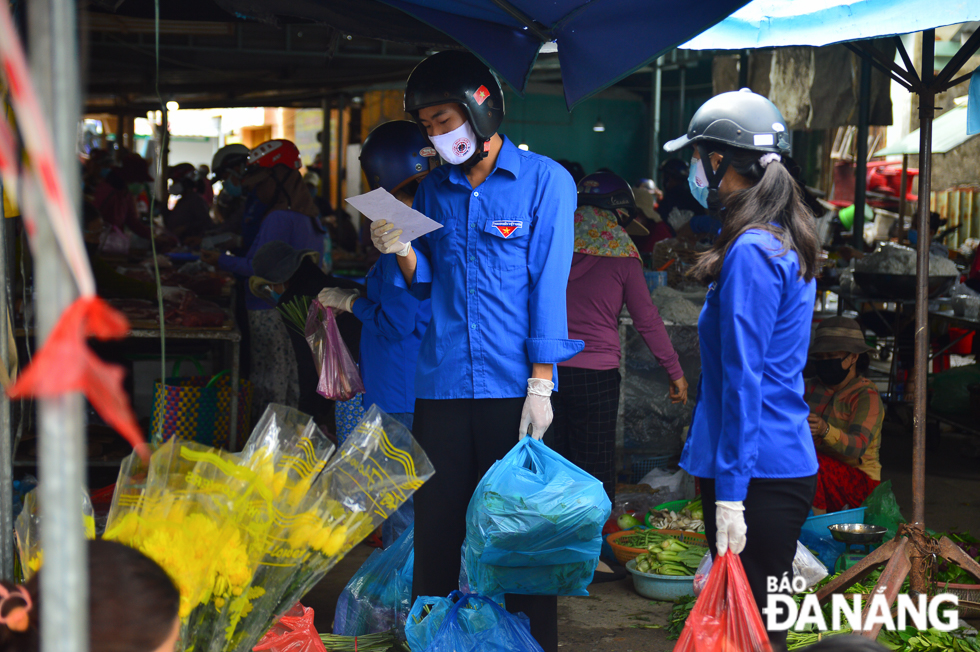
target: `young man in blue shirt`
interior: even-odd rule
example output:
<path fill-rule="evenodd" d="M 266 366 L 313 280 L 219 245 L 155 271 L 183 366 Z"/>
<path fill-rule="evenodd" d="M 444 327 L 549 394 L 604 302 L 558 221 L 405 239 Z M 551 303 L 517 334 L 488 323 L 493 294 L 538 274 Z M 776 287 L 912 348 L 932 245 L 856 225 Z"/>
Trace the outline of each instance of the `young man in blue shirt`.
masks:
<path fill-rule="evenodd" d="M 420 185 L 413 207 L 444 226 L 411 243 L 400 241 L 401 231 L 380 219 L 372 225 L 372 240 L 383 253 L 397 253 L 400 272 L 389 280 L 432 302 L 432 320 L 422 342 L 416 376 L 416 407 L 413 434 L 429 456 L 437 472 L 417 493 L 413 595 L 445 595 L 458 587 L 459 553 L 466 534 L 465 511 L 478 481 L 496 460 L 500 459 L 526 434 L 541 438 L 553 419 L 550 401 L 556 363 L 567 360 L 583 348 L 582 342 L 568 339 L 565 303 L 566 285 L 572 257 L 576 187 L 570 175 L 555 161 L 517 148 L 510 140 L 496 133 L 504 114 L 503 95 L 494 74 L 472 54 L 450 50 L 429 57 L 412 72 L 406 87 L 405 106 L 447 164 L 432 171 Z M 506 596 L 507 608 L 529 616 L 533 635 L 546 652 L 557 652 L 557 602 L 555 596 Z"/>

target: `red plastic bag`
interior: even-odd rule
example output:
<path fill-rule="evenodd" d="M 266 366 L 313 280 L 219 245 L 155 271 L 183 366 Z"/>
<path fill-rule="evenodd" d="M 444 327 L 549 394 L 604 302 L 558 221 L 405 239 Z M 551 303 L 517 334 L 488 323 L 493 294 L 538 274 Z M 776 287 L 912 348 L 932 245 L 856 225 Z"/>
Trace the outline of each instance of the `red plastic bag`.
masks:
<path fill-rule="evenodd" d="M 730 551 L 715 561 L 705 586 L 687 619 L 684 629 L 673 652 L 772 652 L 767 634 L 739 557 Z"/>
<path fill-rule="evenodd" d="M 313 624 L 314 618 L 314 610 L 297 603 L 271 628 L 253 649 L 253 652 L 327 652 Z"/>
<path fill-rule="evenodd" d="M 305 328 L 305 337 L 313 352 L 314 360 L 319 377 L 317 392 L 329 400 L 346 401 L 365 391 L 358 369 L 340 335 L 333 312 L 314 299 L 310 305 Z"/>

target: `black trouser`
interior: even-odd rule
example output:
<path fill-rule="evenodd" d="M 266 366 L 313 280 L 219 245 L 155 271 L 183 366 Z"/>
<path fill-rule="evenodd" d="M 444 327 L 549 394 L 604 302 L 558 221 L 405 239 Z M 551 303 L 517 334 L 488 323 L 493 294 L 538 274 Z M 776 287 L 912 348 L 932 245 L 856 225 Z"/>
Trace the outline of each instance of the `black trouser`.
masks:
<path fill-rule="evenodd" d="M 743 503 L 747 531 L 745 548 L 740 555 L 755 600 L 760 611 L 766 607 L 768 577 L 774 577 L 781 583 L 784 572 L 792 580 L 792 563 L 795 556 L 801 528 L 809 512 L 815 492 L 817 475 L 802 478 L 774 479 L 753 478 L 749 483 L 747 495 Z M 715 480 L 701 478 L 700 482 L 706 535 L 712 555 L 716 555 Z M 774 650 L 785 650 L 787 631 L 770 631 L 769 636 Z M 762 615 L 764 625 L 767 616 Z"/>
<path fill-rule="evenodd" d="M 616 426 L 619 402 L 621 378 L 618 369 L 602 370 L 558 366 L 559 390 L 551 395 L 554 417 L 553 425 L 545 436 L 545 442 L 568 460 L 601 481 L 609 499 L 614 503 L 616 479 L 615 459 L 616 439 Z"/>
<path fill-rule="evenodd" d="M 413 588 L 413 601 L 418 596 L 446 596 L 459 587 L 460 556 L 466 533 L 466 510 L 477 484 L 495 462 L 505 456 L 517 443 L 521 414 L 525 398 L 493 399 L 416 400 L 413 435 L 432 462 L 436 474 L 415 493 L 415 546 Z M 553 596 L 530 596 L 507 594 L 505 600 L 509 612 L 522 612 L 530 618 L 532 634 L 545 652 L 557 652 L 557 598 Z"/>

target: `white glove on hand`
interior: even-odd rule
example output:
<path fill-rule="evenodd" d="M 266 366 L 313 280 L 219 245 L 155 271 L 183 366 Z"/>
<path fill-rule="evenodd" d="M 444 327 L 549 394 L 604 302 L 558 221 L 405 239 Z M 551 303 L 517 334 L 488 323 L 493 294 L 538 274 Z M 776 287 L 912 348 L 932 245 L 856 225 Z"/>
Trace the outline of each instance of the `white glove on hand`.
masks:
<path fill-rule="evenodd" d="M 743 502 L 739 501 L 716 501 L 716 524 L 717 528 L 716 541 L 716 547 L 718 555 L 724 555 L 727 550 L 731 549 L 733 553 L 738 554 L 745 549 L 747 527 L 745 523 Z"/>
<path fill-rule="evenodd" d="M 534 439 L 541 440 L 553 420 L 553 411 L 550 398 L 554 385 L 552 381 L 536 378 L 529 378 L 528 383 L 527 397 L 523 408 L 519 431 L 519 441 L 527 435 L 528 426 L 531 426 L 531 434 Z"/>
<path fill-rule="evenodd" d="M 374 245 L 380 252 L 385 254 L 394 253 L 402 257 L 407 256 L 411 248 L 411 244 L 401 242 L 399 237 L 402 233 L 402 229 L 395 229 L 394 225 L 383 219 L 379 219 L 372 223 L 371 228 L 371 238 Z"/>
<path fill-rule="evenodd" d="M 317 296 L 318 301 L 324 306 L 334 308 L 347 312 L 352 312 L 352 306 L 354 301 L 360 296 L 358 291 L 353 289 L 348 290 L 337 288 L 323 288 Z"/>

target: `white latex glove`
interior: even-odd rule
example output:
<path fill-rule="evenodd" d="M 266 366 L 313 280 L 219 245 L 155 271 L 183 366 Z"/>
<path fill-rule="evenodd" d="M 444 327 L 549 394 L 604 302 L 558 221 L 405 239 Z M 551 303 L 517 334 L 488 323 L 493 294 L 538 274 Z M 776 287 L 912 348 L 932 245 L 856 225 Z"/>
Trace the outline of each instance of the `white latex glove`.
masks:
<path fill-rule="evenodd" d="M 318 301 L 324 306 L 333 308 L 347 312 L 352 312 L 352 306 L 354 302 L 360 295 L 358 291 L 353 289 L 325 288 L 320 291 L 317 297 Z"/>
<path fill-rule="evenodd" d="M 531 434 L 534 439 L 541 440 L 553 420 L 553 412 L 550 397 L 555 384 L 551 381 L 531 377 L 528 381 L 527 397 L 523 408 L 519 431 L 519 441 L 526 436 L 529 426 L 531 426 Z"/>
<path fill-rule="evenodd" d="M 727 550 L 731 549 L 733 553 L 738 554 L 745 549 L 747 527 L 745 523 L 743 502 L 739 501 L 716 501 L 716 524 L 717 528 L 716 541 L 716 547 L 718 555 L 724 555 Z"/>
<path fill-rule="evenodd" d="M 402 257 L 407 256 L 411 248 L 411 243 L 403 242 L 398 238 L 402 233 L 402 229 L 395 229 L 394 225 L 383 219 L 375 220 L 371 225 L 371 235 L 372 241 L 375 246 L 380 252 L 385 254 L 394 253 Z"/>

